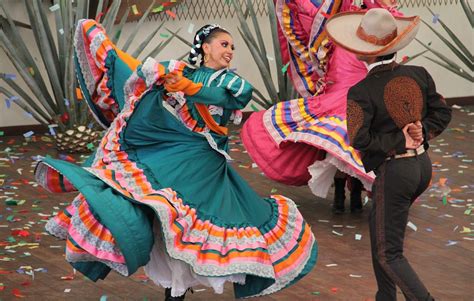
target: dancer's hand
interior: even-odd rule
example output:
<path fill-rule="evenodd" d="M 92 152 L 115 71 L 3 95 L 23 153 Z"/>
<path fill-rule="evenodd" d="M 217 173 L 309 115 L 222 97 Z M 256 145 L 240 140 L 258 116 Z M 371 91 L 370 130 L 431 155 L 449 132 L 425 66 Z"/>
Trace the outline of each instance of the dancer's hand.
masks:
<path fill-rule="evenodd" d="M 164 85 L 165 89 L 169 92 L 176 92 L 181 91 L 188 95 L 193 95 L 197 93 L 202 87 L 202 83 L 195 83 L 189 79 L 182 76 L 180 73 L 172 72 L 164 77 Z"/>
<path fill-rule="evenodd" d="M 406 125 L 405 126 L 402 130 L 403 134 L 404 134 L 406 143 L 405 146 L 406 149 L 415 149 L 419 147 L 421 145 L 422 141 L 423 140 L 415 140 L 408 132 L 409 128 L 412 127 L 417 127 L 414 123 L 410 123 Z"/>
<path fill-rule="evenodd" d="M 182 74 L 177 72 L 172 72 L 164 76 L 164 83 L 168 85 L 176 84 L 176 83 L 182 79 Z"/>

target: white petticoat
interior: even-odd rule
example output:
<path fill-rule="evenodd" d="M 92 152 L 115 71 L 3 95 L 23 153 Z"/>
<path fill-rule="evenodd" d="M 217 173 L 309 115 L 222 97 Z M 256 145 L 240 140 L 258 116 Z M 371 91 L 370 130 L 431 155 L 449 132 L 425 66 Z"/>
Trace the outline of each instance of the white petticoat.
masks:
<path fill-rule="evenodd" d="M 155 219 L 153 229 L 155 236 L 155 240 L 154 245 L 150 254 L 150 261 L 145 265 L 144 269 L 146 274 L 154 283 L 163 287 L 172 289 L 171 294 L 174 297 L 180 296 L 184 294 L 188 288 L 199 285 L 203 285 L 214 289 L 215 293 L 222 294 L 224 289 L 225 282 L 229 282 L 245 284 L 245 274 L 238 274 L 229 276 L 217 277 L 211 277 L 201 276 L 194 273 L 190 265 L 180 260 L 171 258 L 165 251 L 164 243 L 158 221 Z"/>

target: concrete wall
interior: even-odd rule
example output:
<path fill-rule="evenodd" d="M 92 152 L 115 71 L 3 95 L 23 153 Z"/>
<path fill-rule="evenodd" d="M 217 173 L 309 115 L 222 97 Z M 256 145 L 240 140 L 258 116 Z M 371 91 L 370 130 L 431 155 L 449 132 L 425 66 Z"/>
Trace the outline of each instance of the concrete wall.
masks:
<path fill-rule="evenodd" d="M 237 71 L 257 88 L 266 94 L 260 74 L 250 53 L 237 30 L 238 19 L 222 19 L 204 20 L 180 20 L 168 21 L 165 26 L 172 30 L 181 29 L 180 34 L 191 42 L 195 30 L 208 23 L 219 23 L 233 34 L 236 51 L 232 65 Z M 470 82 L 449 72 L 437 65 L 424 58 L 420 57 L 412 62 L 412 64 L 425 66 L 435 79 L 439 92 L 446 97 L 474 96 L 474 87 Z M 431 7 L 450 28 L 459 35 L 469 49 L 474 52 L 472 30 L 464 14 L 460 5 L 432 6 Z M 15 105 L 7 110 L 3 94 L 0 98 L 0 127 L 20 125 L 35 124 L 36 122 L 25 114 L 22 110 Z M 417 37 L 424 42 L 432 42 L 432 46 L 454 61 L 459 61 L 427 27 L 422 26 Z M 167 60 L 180 57 L 188 50 L 188 46 L 175 38 L 157 58 L 159 60 Z M 22 1 L 6 0 L 5 5 L 16 20 L 29 23 Z M 259 18 L 265 38 L 269 58 L 273 58 L 273 51 L 270 28 L 267 16 Z M 424 20 L 431 22 L 431 16 L 427 8 L 401 8 L 402 12 L 407 15 L 420 15 Z M 139 44 L 143 38 L 149 34 L 159 23 L 155 22 L 146 22 L 134 40 L 134 46 Z M 17 73 L 5 54 L 0 48 L 0 72 L 11 73 Z M 34 57 L 41 62 L 32 34 L 28 30 L 22 29 L 21 33 L 26 41 L 33 51 Z M 399 60 L 405 55 L 411 56 L 424 49 L 419 43 L 414 42 L 399 53 Z M 135 23 L 126 24 L 122 39 L 119 43 L 119 47 L 123 44 L 135 25 Z M 148 52 L 164 38 L 158 34 L 153 44 L 143 51 Z M 435 28 L 440 29 L 440 25 L 431 23 Z M 161 30 L 160 34 L 167 34 L 166 30 Z M 49 19 L 54 22 L 52 12 Z M 273 75 L 278 70 L 272 70 Z M 17 82 L 22 83 L 21 78 Z M 0 85 L 6 85 L 2 81 Z M 131 50 L 135 50 L 132 45 Z"/>

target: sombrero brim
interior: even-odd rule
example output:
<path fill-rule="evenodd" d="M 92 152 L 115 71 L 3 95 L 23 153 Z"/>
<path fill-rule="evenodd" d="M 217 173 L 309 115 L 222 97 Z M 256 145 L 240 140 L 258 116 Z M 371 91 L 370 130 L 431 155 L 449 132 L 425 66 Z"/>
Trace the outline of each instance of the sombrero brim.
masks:
<path fill-rule="evenodd" d="M 418 31 L 420 24 L 420 19 L 418 16 L 406 17 L 395 17 L 397 28 L 397 37 L 387 44 L 382 46 L 369 43 L 359 38 L 356 33 L 358 27 L 362 19 L 366 12 L 364 10 L 359 12 L 345 12 L 337 14 L 328 20 L 325 29 L 330 39 L 338 45 L 355 54 L 370 56 L 381 56 L 396 52 L 409 44 L 415 37 Z"/>

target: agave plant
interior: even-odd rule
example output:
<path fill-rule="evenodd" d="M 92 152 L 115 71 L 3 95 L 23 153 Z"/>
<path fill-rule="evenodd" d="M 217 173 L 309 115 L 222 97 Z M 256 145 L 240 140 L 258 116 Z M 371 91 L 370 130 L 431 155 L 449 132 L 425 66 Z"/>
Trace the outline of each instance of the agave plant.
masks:
<path fill-rule="evenodd" d="M 259 24 L 257 20 L 255 11 L 251 0 L 247 0 L 245 13 L 238 1 L 231 1 L 234 7 L 240 24 L 239 32 L 251 53 L 259 70 L 270 100 L 264 96 L 262 92 L 257 89 L 254 90 L 253 100 L 262 107 L 267 108 L 280 100 L 291 99 L 296 98 L 297 95 L 285 70 L 288 66 L 283 64 L 279 42 L 277 27 L 278 25 L 273 0 L 267 0 L 268 13 L 272 36 L 274 55 L 274 59 L 268 56 L 262 33 Z M 275 74 L 271 72 L 270 64 L 275 64 L 276 72 L 277 85 L 274 84 L 273 77 Z M 255 32 L 254 36 L 249 25 L 248 18 L 252 19 L 250 20 Z"/>
<path fill-rule="evenodd" d="M 41 124 L 50 126 L 58 126 L 59 130 L 65 132 L 89 125 L 92 120 L 85 102 L 81 100 L 81 95 L 76 82 L 73 57 L 73 38 L 75 26 L 78 20 L 88 17 L 89 5 L 89 0 L 80 1 L 56 0 L 49 10 L 55 14 L 55 24 L 50 24 L 47 17 L 47 10 L 42 4 L 42 0 L 24 0 L 24 6 L 27 12 L 36 43 L 34 47 L 39 49 L 43 65 L 37 65 L 30 50 L 19 33 L 19 26 L 26 27 L 28 26 L 13 20 L 3 2 L 0 1 L 0 6 L 4 13 L 0 17 L 0 45 L 29 89 L 24 89 L 17 83 L 15 74 L 4 74 L 0 73 L 0 77 L 17 95 L 2 87 L 0 91 L 8 97 L 7 101 L 17 104 L 33 118 Z M 95 20 L 99 20 L 110 35 L 114 43 L 118 43 L 122 33 L 122 29 L 132 8 L 128 7 L 120 21 L 116 22 L 118 12 L 121 4 L 121 0 L 114 0 L 104 16 L 102 13 L 104 1 L 99 0 Z M 136 24 L 133 31 L 123 45 L 121 50 L 128 51 L 144 21 L 152 10 L 159 4 L 154 0 Z M 163 25 L 163 22 L 143 40 L 131 54 L 135 57 L 142 56 L 143 52 Z M 169 43 L 174 36 L 170 36 L 166 41 L 162 42 L 146 55 L 154 57 Z M 39 70 L 44 67 L 46 71 L 47 76 L 42 76 Z M 57 43 L 52 39 L 55 34 Z"/>
<path fill-rule="evenodd" d="M 433 48 L 429 45 L 417 39 L 416 40 L 434 55 L 440 59 L 440 60 L 427 56 L 423 56 L 427 59 L 468 80 L 474 83 L 474 77 L 472 73 L 474 70 L 474 56 L 467 48 L 457 36 L 432 10 L 428 8 L 435 19 L 442 27 L 448 35 L 452 42 L 447 39 L 429 24 L 426 21 L 422 20 L 425 25 L 436 34 L 439 39 L 448 46 L 451 51 L 458 57 L 467 68 L 461 66 L 456 63 Z M 469 4 L 466 0 L 460 0 L 461 5 L 466 16 L 471 26 L 471 28 L 474 27 L 474 13 Z"/>

